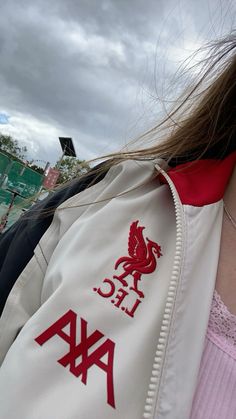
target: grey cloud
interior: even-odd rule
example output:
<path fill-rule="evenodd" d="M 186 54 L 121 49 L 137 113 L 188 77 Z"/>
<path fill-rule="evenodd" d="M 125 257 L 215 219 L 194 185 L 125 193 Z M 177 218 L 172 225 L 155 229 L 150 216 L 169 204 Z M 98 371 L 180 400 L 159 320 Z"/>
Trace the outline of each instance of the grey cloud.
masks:
<path fill-rule="evenodd" d="M 79 139 L 83 152 L 88 155 L 120 145 L 125 138 L 129 126 L 133 126 L 145 113 L 145 107 L 154 102 L 150 95 L 155 95 L 155 84 L 158 88 L 175 73 L 177 66 L 174 60 L 167 60 L 169 47 L 181 47 L 187 37 L 182 33 L 184 29 L 192 31 L 202 39 L 209 33 L 201 29 L 207 22 L 207 15 L 203 11 L 204 0 L 183 2 L 152 0 L 148 1 L 136 0 L 102 1 L 88 0 L 38 0 L 34 2 L 27 0 L 10 0 L 1 5 L 0 26 L 0 106 L 12 113 L 16 111 L 32 116 L 57 127 L 64 133 L 73 133 L 74 139 Z M 222 28 L 231 27 L 232 13 L 226 18 Z M 47 153 L 48 148 L 41 143 L 41 153 Z M 209 4 L 212 8 L 216 1 L 210 0 Z M 137 123 L 139 131 L 142 124 Z M 226 0 L 220 4 L 229 4 Z M 54 153 L 50 149 L 50 158 Z M 155 58 L 158 64 L 155 69 Z"/>

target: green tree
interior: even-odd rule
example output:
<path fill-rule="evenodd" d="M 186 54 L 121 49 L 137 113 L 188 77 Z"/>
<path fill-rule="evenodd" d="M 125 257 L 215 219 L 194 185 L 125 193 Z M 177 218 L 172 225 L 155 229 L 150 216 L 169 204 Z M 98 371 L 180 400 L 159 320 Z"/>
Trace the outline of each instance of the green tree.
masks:
<path fill-rule="evenodd" d="M 14 138 L 8 135 L 4 135 L 0 133 L 0 150 L 16 157 L 20 159 L 25 159 L 26 157 L 27 151 L 27 147 L 23 146 L 24 147 L 19 146 L 18 140 L 12 139 Z"/>
<path fill-rule="evenodd" d="M 86 161 L 78 159 L 74 157 L 71 157 L 65 156 L 62 161 L 60 160 L 56 163 L 55 168 L 61 171 L 60 172 L 60 173 L 57 183 L 61 184 L 79 176 L 79 175 L 87 172 L 91 168 L 90 167 Z"/>

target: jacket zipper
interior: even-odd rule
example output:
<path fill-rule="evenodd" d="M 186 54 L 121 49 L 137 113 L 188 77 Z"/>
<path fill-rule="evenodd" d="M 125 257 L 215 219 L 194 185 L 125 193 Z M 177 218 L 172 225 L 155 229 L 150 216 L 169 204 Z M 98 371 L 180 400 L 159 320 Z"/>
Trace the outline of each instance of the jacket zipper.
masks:
<path fill-rule="evenodd" d="M 155 168 L 165 177 L 170 187 L 174 201 L 176 220 L 176 248 L 172 273 L 171 277 L 162 321 L 160 334 L 157 345 L 150 380 L 147 396 L 144 408 L 143 418 L 148 419 L 153 418 L 158 398 L 158 394 L 166 350 L 172 319 L 174 306 L 179 279 L 181 262 L 183 251 L 183 242 L 182 238 L 183 228 L 183 222 L 182 205 L 177 191 L 172 181 L 165 171 L 157 164 L 155 164 Z"/>

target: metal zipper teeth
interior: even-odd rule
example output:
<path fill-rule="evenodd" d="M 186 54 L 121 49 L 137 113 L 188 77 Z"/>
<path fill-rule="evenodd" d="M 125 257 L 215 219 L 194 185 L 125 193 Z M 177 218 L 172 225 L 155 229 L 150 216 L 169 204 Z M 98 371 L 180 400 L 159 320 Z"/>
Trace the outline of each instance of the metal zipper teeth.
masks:
<path fill-rule="evenodd" d="M 172 273 L 169 287 L 162 321 L 160 334 L 157 345 L 152 370 L 147 396 L 144 409 L 143 418 L 148 419 L 153 417 L 155 405 L 154 404 L 158 397 L 158 390 L 164 358 L 165 350 L 169 333 L 172 315 L 176 293 L 179 275 L 182 250 L 182 210 L 179 196 L 172 181 L 166 173 L 160 166 L 156 164 L 155 167 L 166 179 L 170 187 L 173 197 L 175 207 L 176 223 L 176 248 Z"/>

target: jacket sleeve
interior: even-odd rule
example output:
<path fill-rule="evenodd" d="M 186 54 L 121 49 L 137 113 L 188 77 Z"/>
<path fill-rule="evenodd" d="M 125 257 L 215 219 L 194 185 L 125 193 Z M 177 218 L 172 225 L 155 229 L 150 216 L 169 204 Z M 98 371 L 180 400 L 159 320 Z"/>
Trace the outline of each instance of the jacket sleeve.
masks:
<path fill-rule="evenodd" d="M 45 258 L 39 243 L 41 238 L 49 227 L 53 219 L 54 213 L 57 207 L 71 197 L 83 191 L 92 181 L 94 185 L 105 176 L 106 172 L 102 172 L 100 176 L 91 172 L 86 177 L 72 183 L 56 193 L 51 197 L 43 201 L 27 213 L 4 234 L 0 237 L 0 304 L 1 308 L 0 327 L 0 366 L 3 361 L 8 351 L 15 339 L 17 335 L 28 320 L 37 310 L 40 306 L 42 284 L 43 284 L 46 269 Z"/>
<path fill-rule="evenodd" d="M 24 325 L 40 306 L 41 289 L 44 278 L 44 271 L 37 256 L 34 254 L 30 261 L 22 271 L 8 297 L 8 303 L 7 303 L 0 319 L 0 366 L 6 354 L 20 331 Z"/>
<path fill-rule="evenodd" d="M 99 177 L 95 170 L 91 170 L 87 175 L 81 179 L 74 181 L 37 205 L 23 216 L 8 230 L 0 236 L 0 315 L 2 314 L 6 301 L 17 279 L 34 255 L 34 250 L 43 235 L 49 227 L 52 221 L 55 209 L 66 200 L 82 191 L 92 183 L 98 183 L 106 175 L 106 171 L 100 172 Z"/>

